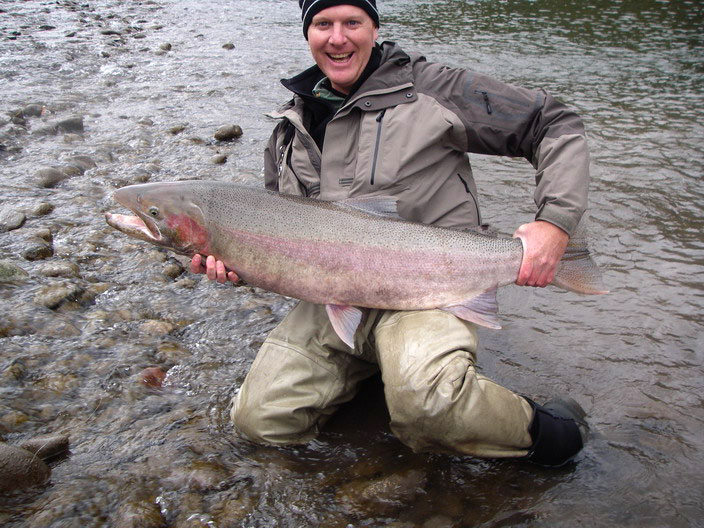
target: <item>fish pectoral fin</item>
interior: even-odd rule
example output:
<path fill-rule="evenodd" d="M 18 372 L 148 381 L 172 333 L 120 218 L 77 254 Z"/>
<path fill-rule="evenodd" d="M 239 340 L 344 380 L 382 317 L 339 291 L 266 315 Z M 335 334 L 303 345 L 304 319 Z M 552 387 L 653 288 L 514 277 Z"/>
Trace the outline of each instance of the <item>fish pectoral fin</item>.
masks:
<path fill-rule="evenodd" d="M 397 210 L 397 198 L 388 196 L 365 196 L 345 199 L 337 203 L 342 205 L 356 209 L 373 215 L 401 220 Z"/>
<path fill-rule="evenodd" d="M 449 312 L 461 319 L 483 326 L 494 329 L 500 329 L 501 327 L 497 316 L 498 312 L 498 306 L 496 296 L 497 290 L 494 288 L 479 295 L 460 304 L 442 308 L 442 310 Z"/>
<path fill-rule="evenodd" d="M 354 336 L 362 318 L 362 314 L 361 310 L 353 306 L 329 304 L 325 305 L 327 313 L 333 328 L 342 341 L 354 350 Z"/>

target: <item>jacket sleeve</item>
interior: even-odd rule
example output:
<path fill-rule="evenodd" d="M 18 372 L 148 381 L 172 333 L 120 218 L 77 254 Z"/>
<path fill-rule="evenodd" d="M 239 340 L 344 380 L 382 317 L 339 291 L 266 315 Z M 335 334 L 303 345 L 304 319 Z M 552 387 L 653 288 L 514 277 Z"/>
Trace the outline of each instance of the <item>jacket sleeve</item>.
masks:
<path fill-rule="evenodd" d="M 576 113 L 542 90 L 531 90 L 510 85 L 487 76 L 464 70 L 445 69 L 437 70 L 437 76 L 444 79 L 436 84 L 448 96 L 443 100 L 462 120 L 466 133 L 466 145 L 461 146 L 466 152 L 522 157 L 528 160 L 536 170 L 535 176 L 536 188 L 534 195 L 537 210 L 535 218 L 553 223 L 572 236 L 586 208 L 589 178 L 589 155 L 583 123 Z"/>

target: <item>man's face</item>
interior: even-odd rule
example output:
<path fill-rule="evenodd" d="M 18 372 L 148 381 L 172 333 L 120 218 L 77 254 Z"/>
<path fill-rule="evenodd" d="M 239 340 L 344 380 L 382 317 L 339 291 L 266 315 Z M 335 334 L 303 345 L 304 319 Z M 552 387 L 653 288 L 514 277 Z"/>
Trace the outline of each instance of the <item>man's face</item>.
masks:
<path fill-rule="evenodd" d="M 317 65 L 330 80 L 333 88 L 346 95 L 364 71 L 378 36 L 378 31 L 372 19 L 362 8 L 344 4 L 323 9 L 314 16 L 308 30 L 308 41 L 311 53 Z"/>

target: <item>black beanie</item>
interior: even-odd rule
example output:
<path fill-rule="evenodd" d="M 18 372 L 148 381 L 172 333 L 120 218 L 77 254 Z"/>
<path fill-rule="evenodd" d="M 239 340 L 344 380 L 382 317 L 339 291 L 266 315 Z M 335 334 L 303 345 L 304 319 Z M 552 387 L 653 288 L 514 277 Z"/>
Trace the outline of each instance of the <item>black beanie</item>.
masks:
<path fill-rule="evenodd" d="M 352 5 L 361 8 L 370 16 L 377 27 L 379 26 L 379 13 L 378 13 L 375 0 L 299 0 L 299 4 L 302 10 L 303 30 L 304 35 L 307 41 L 307 31 L 314 16 L 323 9 L 339 5 Z"/>

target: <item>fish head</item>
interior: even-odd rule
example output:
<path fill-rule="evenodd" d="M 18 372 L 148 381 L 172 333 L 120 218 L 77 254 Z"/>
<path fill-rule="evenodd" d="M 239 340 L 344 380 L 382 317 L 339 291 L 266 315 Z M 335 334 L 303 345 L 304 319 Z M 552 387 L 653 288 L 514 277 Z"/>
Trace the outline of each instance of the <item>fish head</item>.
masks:
<path fill-rule="evenodd" d="M 112 227 L 134 238 L 140 239 L 184 255 L 192 256 L 197 253 L 209 254 L 209 237 L 205 222 L 203 211 L 187 188 L 176 183 L 150 183 L 123 187 L 113 193 L 113 199 L 133 212 L 136 216 L 113 213 L 106 213 L 106 221 Z"/>

